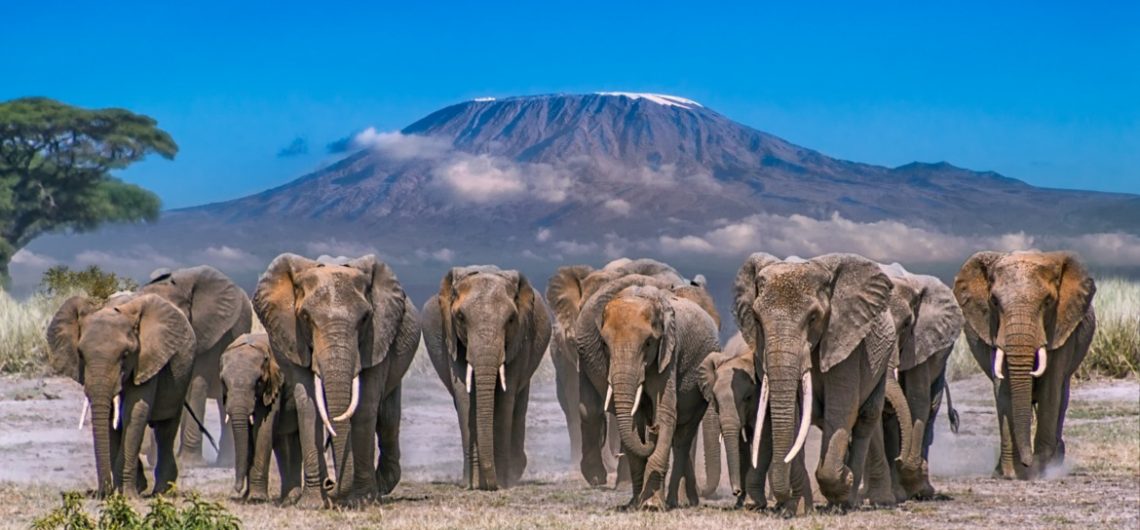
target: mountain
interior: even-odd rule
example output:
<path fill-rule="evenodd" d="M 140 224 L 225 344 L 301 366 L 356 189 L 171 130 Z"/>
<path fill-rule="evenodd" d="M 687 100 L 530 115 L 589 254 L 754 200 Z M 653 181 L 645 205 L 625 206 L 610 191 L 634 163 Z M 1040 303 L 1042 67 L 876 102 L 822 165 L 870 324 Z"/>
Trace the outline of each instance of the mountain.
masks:
<path fill-rule="evenodd" d="M 768 250 L 777 254 L 857 251 L 878 259 L 949 266 L 979 248 L 1072 246 L 1091 254 L 1106 252 L 1105 265 L 1122 266 L 1140 253 L 1140 196 L 1040 188 L 991 172 L 970 171 L 947 163 L 912 163 L 892 168 L 836 159 L 738 123 L 692 100 L 658 94 L 601 93 L 578 95 L 547 95 L 466 101 L 437 111 L 395 133 L 366 131 L 355 136 L 355 150 L 337 162 L 277 188 L 229 201 L 169 212 L 156 226 L 111 228 L 94 235 L 51 237 L 31 250 L 65 260 L 84 251 L 111 255 L 127 243 L 133 274 L 157 261 L 177 265 L 201 261 L 231 264 L 231 273 L 253 277 L 277 252 L 292 251 L 308 255 L 376 253 L 393 262 L 402 276 L 430 291 L 449 263 L 492 262 L 525 269 L 543 278 L 560 263 L 583 262 L 599 264 L 616 255 L 654 256 L 713 272 L 730 273 L 750 250 Z"/>

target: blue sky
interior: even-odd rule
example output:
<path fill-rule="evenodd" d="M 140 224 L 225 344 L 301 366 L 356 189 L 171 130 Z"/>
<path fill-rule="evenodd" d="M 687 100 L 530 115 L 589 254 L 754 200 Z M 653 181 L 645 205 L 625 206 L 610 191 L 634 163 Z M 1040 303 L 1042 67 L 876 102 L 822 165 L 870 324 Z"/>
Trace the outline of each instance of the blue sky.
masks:
<path fill-rule="evenodd" d="M 662 92 L 692 98 L 738 121 L 836 157 L 886 165 L 943 160 L 974 169 L 992 170 L 1039 185 L 1140 193 L 1140 9 L 1137 4 L 1009 2 L 872 3 L 857 7 L 841 3 L 636 3 L 580 2 L 428 2 L 339 4 L 323 3 L 94 3 L 81 7 L 30 1 L 6 5 L 0 18 L 0 99 L 40 94 L 87 107 L 119 106 L 154 116 L 182 147 L 175 161 L 152 160 L 129 169 L 123 177 L 157 191 L 169 208 L 233 198 L 287 182 L 330 161 L 325 145 L 367 126 L 394 131 L 443 106 L 474 97 L 607 90 Z"/>

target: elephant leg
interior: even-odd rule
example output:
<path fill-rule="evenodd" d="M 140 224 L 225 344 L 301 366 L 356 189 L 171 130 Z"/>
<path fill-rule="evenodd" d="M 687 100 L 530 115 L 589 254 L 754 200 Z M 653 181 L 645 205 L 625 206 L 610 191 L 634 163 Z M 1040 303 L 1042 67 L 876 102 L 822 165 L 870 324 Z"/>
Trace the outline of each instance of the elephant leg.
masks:
<path fill-rule="evenodd" d="M 1070 382 L 1068 378 L 1065 378 L 1060 395 L 1059 406 L 1057 414 L 1056 431 L 1056 448 L 1050 465 L 1059 466 L 1064 465 L 1065 455 L 1065 445 L 1062 433 L 1070 396 Z"/>
<path fill-rule="evenodd" d="M 666 502 L 669 507 L 682 506 L 696 506 L 700 504 L 696 484 L 695 467 L 693 458 L 696 435 L 700 424 L 697 420 L 679 426 L 673 438 L 673 470 L 669 478 L 669 488 Z M 683 478 L 685 498 L 679 500 L 678 495 L 681 480 Z"/>
<path fill-rule="evenodd" d="M 914 498 L 920 500 L 928 500 L 933 498 L 935 492 L 930 484 L 928 474 L 929 466 L 921 451 L 928 445 L 927 432 L 932 427 L 934 418 L 930 415 L 933 404 L 933 388 L 936 382 L 930 377 L 929 366 L 919 366 L 901 374 L 903 387 L 914 426 L 910 426 L 912 444 L 922 444 L 914 448 L 919 452 L 903 456 L 903 460 L 898 467 L 903 489 L 908 498 Z"/>
<path fill-rule="evenodd" d="M 1062 406 L 1062 400 L 1067 397 L 1067 387 L 1065 379 L 1060 376 L 1059 370 L 1051 373 L 1047 373 L 1036 382 L 1034 390 L 1036 405 L 1036 432 L 1034 438 L 1034 455 L 1036 472 L 1040 474 L 1053 464 L 1058 451 L 1060 437 Z"/>
<path fill-rule="evenodd" d="M 478 487 L 478 474 L 476 470 L 476 452 L 470 428 L 474 420 L 473 411 L 470 406 L 470 396 L 466 393 L 465 382 L 453 376 L 451 393 L 456 411 L 460 430 L 463 455 L 463 478 L 465 486 L 469 489 L 474 489 Z"/>
<path fill-rule="evenodd" d="M 866 475 L 867 479 L 866 496 L 873 505 L 882 506 L 891 506 L 897 503 L 892 487 L 890 467 L 887 462 L 883 428 L 881 424 L 876 428 L 872 429 L 870 445 L 866 462 Z"/>
<path fill-rule="evenodd" d="M 803 500 L 805 512 L 810 512 L 814 510 L 814 502 L 810 479 L 806 467 L 806 458 L 805 454 L 802 450 L 793 461 L 790 467 L 789 478 L 793 496 L 793 503 L 798 503 L 801 498 Z M 799 508 L 793 505 L 793 509 Z"/>
<path fill-rule="evenodd" d="M 303 456 L 300 439 L 297 432 L 280 436 L 278 456 L 277 463 L 281 486 L 281 500 L 283 504 L 291 504 L 299 498 L 303 482 Z"/>
<path fill-rule="evenodd" d="M 218 444 L 218 455 L 213 465 L 217 467 L 232 467 L 234 464 L 235 454 L 234 441 L 231 426 L 229 422 L 225 421 L 225 409 L 221 399 L 219 389 L 219 397 L 215 399 L 215 404 L 218 412 L 218 416 L 221 421 L 220 426 L 220 432 L 219 436 L 215 438 Z M 204 422 L 206 418 L 202 417 L 200 418 Z"/>
<path fill-rule="evenodd" d="M 996 408 L 1000 439 L 1000 448 L 999 457 L 993 473 L 994 478 L 1014 479 L 1015 475 L 1014 463 L 1015 459 L 1015 450 L 1012 438 L 1012 419 L 1010 403 L 1008 395 L 1008 387 L 1006 387 L 1003 397 L 1003 382 L 995 379 L 993 383 Z"/>
<path fill-rule="evenodd" d="M 361 373 L 360 405 L 351 419 L 351 431 L 349 441 L 351 445 L 351 458 L 345 462 L 351 462 L 352 470 L 345 470 L 344 476 L 351 477 L 351 485 L 342 485 L 341 491 L 349 492 L 350 500 L 368 499 L 376 494 L 376 451 L 378 446 L 376 429 L 380 403 L 383 394 L 377 383 L 369 384 L 369 380 L 380 376 L 379 372 L 373 369 L 377 373 L 367 374 Z"/>
<path fill-rule="evenodd" d="M 178 473 L 178 460 L 175 449 L 175 445 L 178 437 L 179 419 L 177 417 L 154 422 L 154 440 L 157 454 L 154 473 L 154 488 L 152 494 L 157 495 L 167 492 L 177 481 Z"/>
<path fill-rule="evenodd" d="M 380 456 L 376 474 L 376 482 L 378 490 L 380 496 L 389 494 L 401 480 L 401 469 L 400 460 L 401 456 L 399 439 L 402 408 L 402 386 L 398 384 L 382 402 L 379 407 L 377 430 Z"/>
<path fill-rule="evenodd" d="M 179 451 L 179 456 L 183 464 L 190 466 L 198 466 L 204 464 L 202 441 L 202 433 L 194 417 L 204 422 L 205 416 L 205 409 L 208 387 L 208 383 L 204 374 L 200 373 L 197 363 L 185 399 L 193 413 L 193 417 L 189 414 L 182 414 L 181 425 L 182 436 Z"/>
<path fill-rule="evenodd" d="M 563 351 L 569 347 L 556 338 L 551 341 L 551 354 L 556 373 L 555 381 L 557 399 L 566 419 L 571 451 L 571 462 L 580 462 L 582 451 L 582 442 L 580 420 L 578 408 L 579 398 L 579 380 L 577 370 L 573 361 Z M 572 354 L 576 356 L 576 351 Z"/>
<path fill-rule="evenodd" d="M 129 497 L 137 497 L 139 492 L 136 486 L 139 478 L 138 474 L 141 469 L 139 458 L 144 433 L 147 428 L 148 419 L 150 415 L 150 402 L 139 396 L 124 392 L 123 397 L 121 425 L 123 434 L 121 459 L 123 472 L 122 477 L 122 492 Z"/>
<path fill-rule="evenodd" d="M 525 471 L 528 461 L 525 448 L 526 430 L 526 417 L 529 404 L 529 383 L 521 389 L 516 397 L 512 422 L 513 426 L 511 445 L 511 461 L 510 476 L 511 484 L 517 484 Z"/>
<path fill-rule="evenodd" d="M 897 459 L 901 453 L 901 431 L 897 415 L 884 412 L 882 429 L 883 443 L 883 455 L 889 470 L 889 478 L 893 494 L 897 502 L 906 501 L 907 495 L 901 484 L 900 472 Z M 870 451 L 876 451 L 873 447 Z"/>
<path fill-rule="evenodd" d="M 852 432 L 852 440 L 848 456 L 847 464 L 852 473 L 853 486 L 849 492 L 848 501 L 851 505 L 856 506 L 860 503 L 858 489 L 862 483 L 862 479 L 866 471 L 866 462 L 874 432 L 881 432 L 882 420 L 882 411 L 885 393 L 885 376 L 879 383 L 876 388 L 860 408 Z M 889 490 L 889 484 L 874 484 L 875 491 L 883 489 Z M 884 494 L 882 500 L 887 505 L 894 505 L 893 500 Z"/>
<path fill-rule="evenodd" d="M 581 423 L 582 454 L 580 462 L 580 468 L 584 477 L 591 486 L 604 486 L 607 481 L 607 471 L 602 459 L 602 454 L 604 447 L 606 424 L 606 414 L 603 408 L 603 400 L 584 373 L 579 373 L 579 415 Z"/>
<path fill-rule="evenodd" d="M 298 504 L 305 508 L 317 508 L 325 505 L 322 483 L 325 478 L 324 451 L 324 428 L 321 424 L 312 399 L 313 394 L 311 374 L 307 380 L 303 379 L 305 367 L 291 367 L 296 381 L 293 385 L 293 396 L 295 403 L 298 423 L 299 439 L 302 454 L 303 488 Z"/>
<path fill-rule="evenodd" d="M 759 510 L 767 507 L 766 487 L 766 480 L 772 457 L 773 446 L 771 428 L 765 428 L 760 443 L 758 459 L 758 466 L 754 468 L 751 465 L 751 445 L 740 440 L 742 459 L 742 474 L 746 477 L 744 497 L 744 508 L 752 510 Z M 750 428 L 749 432 L 753 432 Z"/>
<path fill-rule="evenodd" d="M 271 453 L 274 453 L 275 438 L 274 433 L 276 415 L 272 412 L 258 424 L 254 426 L 254 448 L 252 458 L 252 464 L 249 472 L 248 499 L 255 502 L 263 502 L 269 500 L 268 489 L 269 462 Z"/>
<path fill-rule="evenodd" d="M 498 389 L 495 396 L 494 423 L 494 450 L 496 482 L 504 487 L 510 487 L 514 484 L 510 481 L 512 461 L 512 449 L 515 409 L 515 396 L 513 391 L 504 392 Z"/>

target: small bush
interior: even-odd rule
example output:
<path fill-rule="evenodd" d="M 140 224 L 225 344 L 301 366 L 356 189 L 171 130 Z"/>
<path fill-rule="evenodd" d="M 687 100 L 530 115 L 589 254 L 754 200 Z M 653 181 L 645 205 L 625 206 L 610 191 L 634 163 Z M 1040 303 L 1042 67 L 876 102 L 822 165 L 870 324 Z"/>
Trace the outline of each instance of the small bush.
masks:
<path fill-rule="evenodd" d="M 72 271 L 66 266 L 59 265 L 49 268 L 43 273 L 40 286 L 45 293 L 50 295 L 80 290 L 87 293 L 91 298 L 104 299 L 119 291 L 132 291 L 138 288 L 138 283 L 129 278 L 119 276 L 113 272 L 106 272 L 94 265 L 80 271 Z"/>
<path fill-rule="evenodd" d="M 15 300 L 0 288 L 0 373 L 16 373 L 28 375 L 40 374 L 46 366 L 47 350 L 46 329 L 55 313 L 65 300 L 71 296 L 84 293 L 80 291 L 67 291 L 52 295 L 38 293 L 21 302 Z"/>
<path fill-rule="evenodd" d="M 150 501 L 147 516 L 141 516 L 122 495 L 115 494 L 101 502 L 99 509 L 100 513 L 97 524 L 84 509 L 82 495 L 76 492 L 62 493 L 63 504 L 46 515 L 34 521 L 32 529 L 39 530 L 71 529 L 94 530 L 235 530 L 241 527 L 241 521 L 219 504 L 203 500 L 197 493 L 190 494 L 181 509 L 171 500 L 164 496 L 156 496 Z"/>

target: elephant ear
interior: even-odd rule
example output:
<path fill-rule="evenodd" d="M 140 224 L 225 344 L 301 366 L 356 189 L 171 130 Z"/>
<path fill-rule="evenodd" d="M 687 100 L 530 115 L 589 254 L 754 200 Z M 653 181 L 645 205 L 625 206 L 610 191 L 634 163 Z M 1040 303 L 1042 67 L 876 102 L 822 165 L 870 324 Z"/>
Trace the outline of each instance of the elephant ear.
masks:
<path fill-rule="evenodd" d="M 536 293 L 523 273 L 512 270 L 500 273 L 509 281 L 513 282 L 516 288 L 514 302 L 516 306 L 517 314 L 513 328 L 509 330 L 506 338 L 508 346 L 512 351 L 506 351 L 507 360 L 518 358 L 519 354 L 525 354 L 524 350 L 529 348 L 538 335 L 538 321 L 540 317 L 537 312 L 546 310 L 541 300 L 536 300 Z"/>
<path fill-rule="evenodd" d="M 1077 255 L 1069 252 L 1050 253 L 1057 261 L 1060 267 L 1056 313 L 1051 331 L 1050 349 L 1056 349 L 1064 345 L 1088 311 L 1096 291 L 1095 282 L 1089 274 Z"/>
<path fill-rule="evenodd" d="M 177 271 L 171 274 L 169 281 L 179 284 L 185 282 L 190 285 L 190 310 L 189 319 L 197 338 L 196 351 L 203 352 L 216 345 L 228 331 L 234 330 L 236 335 L 249 332 L 250 314 L 248 295 L 222 272 L 212 267 L 204 265 Z"/>
<path fill-rule="evenodd" d="M 371 341 L 361 345 L 361 369 L 368 368 L 384 361 L 393 346 L 396 337 L 403 323 L 407 306 L 405 293 L 394 272 L 387 263 L 377 259 L 372 255 L 367 255 L 351 261 L 346 266 L 354 267 L 368 275 L 371 279 L 366 295 L 372 306 L 372 315 L 370 325 L 370 333 Z"/>
<path fill-rule="evenodd" d="M 554 313 L 555 321 L 561 330 L 566 333 L 572 330 L 579 311 L 586 298 L 583 287 L 583 280 L 594 271 L 592 267 L 585 265 L 561 266 L 549 280 L 546 289 L 546 299 Z"/>
<path fill-rule="evenodd" d="M 924 362 L 936 353 L 952 346 L 961 332 L 964 321 L 964 317 L 952 290 L 937 278 L 931 276 L 917 275 L 913 277 L 917 285 L 921 287 L 919 304 L 914 327 L 914 339 L 915 343 L 913 364 L 902 363 L 899 368 L 904 371 Z"/>
<path fill-rule="evenodd" d="M 757 294 L 757 276 L 762 269 L 781 260 L 770 254 L 764 253 L 752 253 L 738 271 L 733 288 L 734 296 L 733 315 L 739 329 L 745 341 L 752 350 L 758 352 L 763 352 L 764 345 L 763 330 L 756 320 L 753 308 Z"/>
<path fill-rule="evenodd" d="M 192 326 L 181 311 L 166 299 L 154 294 L 144 294 L 113 308 L 136 323 L 139 345 L 138 356 L 134 372 L 134 384 L 140 385 L 152 378 L 168 364 L 184 364 L 187 369 L 193 362 L 196 339 Z"/>
<path fill-rule="evenodd" d="M 717 380 L 717 372 L 720 366 L 726 361 L 732 357 L 729 353 L 713 351 L 709 353 L 701 362 L 698 369 L 698 385 L 702 394 L 709 403 L 715 403 L 715 394 L 714 392 Z"/>
<path fill-rule="evenodd" d="M 891 280 L 882 271 L 877 263 L 855 254 L 829 254 L 809 260 L 820 265 L 832 273 L 830 314 L 820 345 L 820 370 L 826 372 L 832 367 L 846 359 L 867 336 L 878 319 L 885 316 L 893 287 Z M 893 324 L 890 331 L 893 337 Z"/>
<path fill-rule="evenodd" d="M 441 323 L 441 333 L 444 341 L 444 345 L 453 362 L 458 362 L 458 339 L 454 325 L 451 307 L 457 295 L 455 288 L 456 283 L 464 276 L 464 269 L 459 267 L 453 267 L 441 281 L 438 297 L 438 301 Z"/>
<path fill-rule="evenodd" d="M 260 381 L 262 385 L 262 400 L 265 406 L 271 406 L 275 402 L 284 383 L 284 376 L 271 351 L 269 350 L 267 342 L 257 340 L 246 334 L 248 344 L 262 353 L 263 357 L 262 361 Z"/>
<path fill-rule="evenodd" d="M 953 292 L 962 311 L 965 321 L 977 336 L 986 344 L 991 346 L 994 344 L 997 322 L 993 317 L 990 301 L 991 279 L 991 269 L 1002 256 L 1001 252 L 983 251 L 974 254 L 964 263 L 955 278 Z"/>
<path fill-rule="evenodd" d="M 297 366 L 310 366 L 311 354 L 308 341 L 304 334 L 308 332 L 298 325 L 298 287 L 294 281 L 295 277 L 302 272 L 317 266 L 318 262 L 290 253 L 280 255 L 271 262 L 266 272 L 261 275 L 254 294 L 253 303 L 254 310 L 266 329 L 272 350 Z"/>
<path fill-rule="evenodd" d="M 659 372 L 663 373 L 671 367 L 675 356 L 675 352 L 677 344 L 677 336 L 675 310 L 672 303 L 662 295 L 658 300 L 658 313 L 661 320 L 662 333 L 658 342 L 658 348 L 657 361 Z"/>
<path fill-rule="evenodd" d="M 66 300 L 54 316 L 47 329 L 47 339 L 49 347 L 49 363 L 53 373 L 64 375 L 82 384 L 84 383 L 84 365 L 78 349 L 82 319 L 97 309 L 97 305 L 88 298 L 81 296 L 74 296 Z"/>

